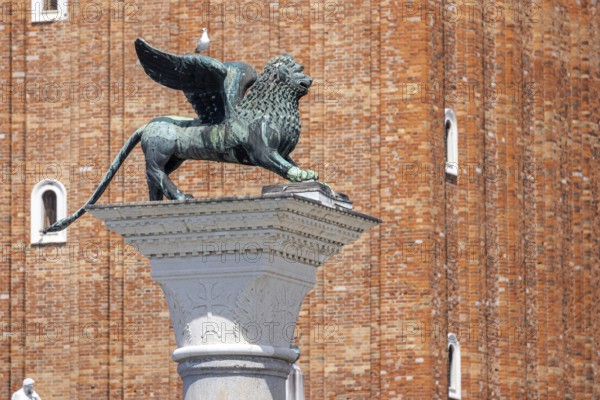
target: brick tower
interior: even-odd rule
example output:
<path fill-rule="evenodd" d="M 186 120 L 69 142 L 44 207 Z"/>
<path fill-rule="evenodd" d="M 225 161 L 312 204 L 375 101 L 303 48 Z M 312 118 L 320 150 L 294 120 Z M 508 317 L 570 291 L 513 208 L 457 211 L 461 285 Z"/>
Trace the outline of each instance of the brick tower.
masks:
<path fill-rule="evenodd" d="M 245 61 L 259 69 L 274 55 L 292 53 L 316 82 L 301 103 L 302 135 L 293 157 L 338 191 L 349 194 L 357 211 L 381 218 L 384 222 L 319 270 L 318 283 L 303 305 L 295 339 L 303 350 L 299 363 L 305 377 L 308 399 L 444 399 L 461 395 L 463 399 L 596 399 L 600 397 L 600 260 L 599 256 L 600 140 L 600 9 L 596 0 L 414 1 L 134 1 L 53 1 L 2 2 L 0 25 L 0 129 L 1 203 L 0 314 L 0 398 L 8 398 L 28 375 L 36 380 L 36 389 L 43 399 L 178 399 L 182 390 L 175 363 L 167 359 L 175 346 L 166 303 L 159 287 L 150 279 L 148 261 L 92 217 L 85 216 L 53 243 L 32 243 L 31 226 L 39 219 L 45 184 L 70 213 L 86 201 L 122 144 L 136 129 L 158 115 L 195 116 L 184 96 L 150 81 L 137 61 L 132 42 L 139 36 L 165 52 L 192 53 L 204 26 L 212 38 L 208 55 L 223 61 Z M 175 173 L 176 184 L 197 198 L 260 194 L 261 187 L 281 180 L 257 168 L 189 161 Z M 99 203 L 103 204 L 147 200 L 142 151 L 134 151 Z"/>

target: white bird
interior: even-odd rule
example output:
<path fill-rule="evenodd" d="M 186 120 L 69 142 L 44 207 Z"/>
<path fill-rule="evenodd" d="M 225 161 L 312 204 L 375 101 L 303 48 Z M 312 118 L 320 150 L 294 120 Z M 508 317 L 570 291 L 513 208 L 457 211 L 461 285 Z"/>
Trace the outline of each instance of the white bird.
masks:
<path fill-rule="evenodd" d="M 208 28 L 203 28 L 202 31 L 202 35 L 200 39 L 197 44 L 195 51 L 196 53 L 200 53 L 203 51 L 207 50 L 210 44 L 210 40 L 208 36 L 207 29 Z"/>

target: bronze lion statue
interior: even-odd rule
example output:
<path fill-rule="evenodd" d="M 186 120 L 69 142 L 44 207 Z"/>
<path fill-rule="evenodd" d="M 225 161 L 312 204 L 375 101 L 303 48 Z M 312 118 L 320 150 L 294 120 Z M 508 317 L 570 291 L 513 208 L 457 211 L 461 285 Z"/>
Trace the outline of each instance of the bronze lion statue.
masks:
<path fill-rule="evenodd" d="M 197 119 L 167 116 L 156 118 L 137 130 L 127 141 L 105 174 L 92 196 L 77 212 L 44 229 L 43 233 L 59 231 L 64 229 L 85 213 L 85 207 L 97 201 L 134 147 L 140 142 L 145 156 L 147 180 L 150 200 L 183 200 L 193 197 L 184 193 L 170 180 L 169 175 L 188 159 L 215 161 L 259 166 L 274 172 L 291 181 L 317 180 L 318 176 L 314 171 L 301 169 L 290 157 L 299 139 L 300 129 L 299 99 L 307 94 L 312 83 L 311 77 L 303 73 L 303 66 L 299 64 L 289 54 L 278 56 L 269 61 L 260 75 L 248 64 L 238 62 L 222 63 L 210 57 L 195 55 L 172 55 L 153 48 L 141 39 L 137 39 L 135 45 L 139 60 L 145 71 L 154 81 L 173 89 L 182 90 L 198 115 Z"/>

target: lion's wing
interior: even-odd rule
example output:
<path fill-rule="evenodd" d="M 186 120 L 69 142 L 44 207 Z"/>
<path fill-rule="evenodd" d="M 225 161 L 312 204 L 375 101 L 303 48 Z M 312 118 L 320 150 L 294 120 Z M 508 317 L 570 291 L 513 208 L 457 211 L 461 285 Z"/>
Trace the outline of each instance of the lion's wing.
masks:
<path fill-rule="evenodd" d="M 148 76 L 157 82 L 172 89 L 182 90 L 193 107 L 202 123 L 211 124 L 217 124 L 222 122 L 227 118 L 230 111 L 225 88 L 225 81 L 228 74 L 228 68 L 222 63 L 210 57 L 195 55 L 173 55 L 154 48 L 142 39 L 137 39 L 135 43 L 136 51 L 141 64 Z"/>
<path fill-rule="evenodd" d="M 225 82 L 225 88 L 229 105 L 231 107 L 235 107 L 244 96 L 246 92 L 254 83 L 257 79 L 257 74 L 255 69 L 246 63 L 240 62 L 228 62 L 224 63 L 227 69 L 227 76 Z"/>

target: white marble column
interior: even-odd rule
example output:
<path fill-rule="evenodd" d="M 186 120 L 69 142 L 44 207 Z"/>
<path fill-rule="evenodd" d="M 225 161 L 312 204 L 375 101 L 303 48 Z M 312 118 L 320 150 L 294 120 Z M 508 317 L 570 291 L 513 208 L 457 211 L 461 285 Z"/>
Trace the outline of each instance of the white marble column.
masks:
<path fill-rule="evenodd" d="M 358 239 L 362 232 L 380 221 L 374 218 L 352 211 L 346 198 L 335 195 L 325 186 L 315 182 L 265 188 L 262 196 L 182 201 L 134 203 L 89 207 L 88 211 L 105 222 L 107 228 L 124 236 L 126 241 L 150 259 L 153 277 L 162 288 L 168 303 L 176 337 L 177 347 L 172 356 L 179 364 L 178 370 L 183 380 L 183 400 L 285 400 L 285 381 L 297 354 L 290 348 L 299 311 L 304 298 L 314 285 L 317 267 L 339 252 L 343 246 Z"/>

